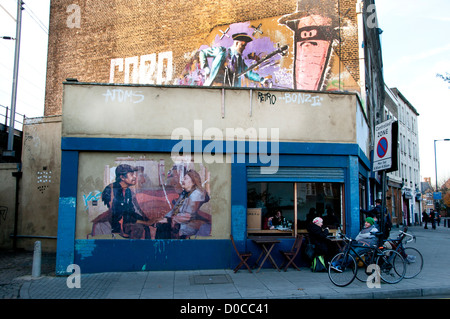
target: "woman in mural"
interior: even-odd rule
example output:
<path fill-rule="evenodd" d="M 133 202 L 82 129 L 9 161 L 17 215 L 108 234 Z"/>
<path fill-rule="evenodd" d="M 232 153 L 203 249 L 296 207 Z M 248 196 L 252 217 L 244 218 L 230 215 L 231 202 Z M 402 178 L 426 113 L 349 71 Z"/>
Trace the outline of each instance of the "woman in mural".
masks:
<path fill-rule="evenodd" d="M 167 222 L 170 227 L 172 235 L 171 238 L 185 239 L 197 234 L 201 226 L 204 225 L 210 226 L 210 218 L 208 218 L 207 214 L 201 213 L 200 209 L 203 204 L 209 201 L 209 196 L 202 186 L 200 175 L 195 170 L 189 170 L 184 177 L 182 184 L 183 190 L 171 211 L 166 214 L 164 219 L 160 222 L 160 226 L 161 230 Z"/>

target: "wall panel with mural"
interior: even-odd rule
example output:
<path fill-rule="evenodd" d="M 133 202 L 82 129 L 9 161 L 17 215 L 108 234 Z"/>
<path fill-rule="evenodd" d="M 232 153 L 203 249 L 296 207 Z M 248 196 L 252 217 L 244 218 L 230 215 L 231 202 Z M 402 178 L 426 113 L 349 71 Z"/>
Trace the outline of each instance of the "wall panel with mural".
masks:
<path fill-rule="evenodd" d="M 49 42 L 49 60 L 45 115 L 61 114 L 61 103 L 62 95 L 60 83 L 67 78 L 76 78 L 81 82 L 121 83 L 202 86 L 212 85 L 244 87 L 271 87 L 279 89 L 316 90 L 327 91 L 360 91 L 361 84 L 360 61 L 361 40 L 358 36 L 357 0 L 290 0 L 271 3 L 263 0 L 245 1 L 241 0 L 225 1 L 148 1 L 144 3 L 127 0 L 117 0 L 112 3 L 98 2 L 86 2 L 75 5 L 69 0 L 52 3 Z M 80 21 L 79 25 L 72 21 Z"/>
<path fill-rule="evenodd" d="M 76 232 L 76 239 L 215 239 L 225 237 L 229 232 L 229 192 L 219 191 L 230 187 L 230 166 L 221 164 L 196 164 L 190 156 L 173 157 L 169 154 L 163 153 L 144 154 L 140 153 L 132 154 L 84 152 L 80 154 Z"/>

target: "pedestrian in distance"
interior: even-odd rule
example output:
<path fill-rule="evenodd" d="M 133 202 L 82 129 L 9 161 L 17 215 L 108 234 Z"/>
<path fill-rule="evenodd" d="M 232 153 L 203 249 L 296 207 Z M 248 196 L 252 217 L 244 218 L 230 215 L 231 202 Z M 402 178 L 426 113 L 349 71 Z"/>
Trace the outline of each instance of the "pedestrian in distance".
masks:
<path fill-rule="evenodd" d="M 425 210 L 424 210 L 422 214 L 422 220 L 425 224 L 424 229 L 428 229 L 427 225 L 429 220 L 428 214 L 427 214 Z"/>
<path fill-rule="evenodd" d="M 431 210 L 430 212 L 430 216 L 429 218 L 432 225 L 432 229 L 436 229 L 435 213 L 434 210 Z"/>

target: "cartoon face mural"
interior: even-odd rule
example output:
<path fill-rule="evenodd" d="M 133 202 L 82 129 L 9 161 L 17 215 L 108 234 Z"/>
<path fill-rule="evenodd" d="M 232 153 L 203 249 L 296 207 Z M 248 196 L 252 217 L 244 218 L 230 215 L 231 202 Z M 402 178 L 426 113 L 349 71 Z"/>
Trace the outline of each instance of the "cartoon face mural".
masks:
<path fill-rule="evenodd" d="M 194 236 L 211 236 L 211 224 L 209 174 L 208 170 L 201 165 L 197 168 L 188 158 L 176 158 L 173 164 L 166 173 L 165 168 L 165 161 L 125 159 L 118 158 L 114 167 L 105 166 L 104 174 L 105 188 L 90 200 L 85 200 L 90 221 L 92 225 L 92 231 L 88 234 L 88 238 L 119 239 L 188 239 Z"/>
<path fill-rule="evenodd" d="M 294 31 L 295 54 L 294 69 L 294 89 L 319 90 L 323 81 L 324 76 L 324 72 L 330 58 L 331 44 L 333 40 L 334 34 L 331 23 L 332 19 L 321 15 L 305 15 L 305 13 L 295 13 L 279 20 L 283 22 Z"/>

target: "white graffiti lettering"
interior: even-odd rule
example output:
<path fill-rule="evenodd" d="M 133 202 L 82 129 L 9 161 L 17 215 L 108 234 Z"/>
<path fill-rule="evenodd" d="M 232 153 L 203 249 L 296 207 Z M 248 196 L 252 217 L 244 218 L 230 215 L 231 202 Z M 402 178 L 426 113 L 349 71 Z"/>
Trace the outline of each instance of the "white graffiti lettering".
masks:
<path fill-rule="evenodd" d="M 105 102 L 114 102 L 116 101 L 120 103 L 124 103 L 129 102 L 134 104 L 139 103 L 143 101 L 145 97 L 142 91 L 138 90 L 138 91 L 129 90 L 115 89 L 107 89 L 107 92 L 102 95 L 105 96 Z"/>
<path fill-rule="evenodd" d="M 287 103 L 308 104 L 312 106 L 321 106 L 321 102 L 323 98 L 319 96 L 311 96 L 311 94 L 302 93 L 298 93 L 284 92 L 284 97 L 280 97 L 280 99 L 284 99 L 286 104 Z"/>
<path fill-rule="evenodd" d="M 110 78 L 109 82 L 113 84 L 116 74 L 116 68 L 119 73 L 123 73 L 123 83 L 128 84 L 128 83 L 139 84 L 170 84 L 173 78 L 173 56 L 172 51 L 166 51 L 168 52 L 155 53 L 139 56 L 112 59 L 110 65 Z"/>

